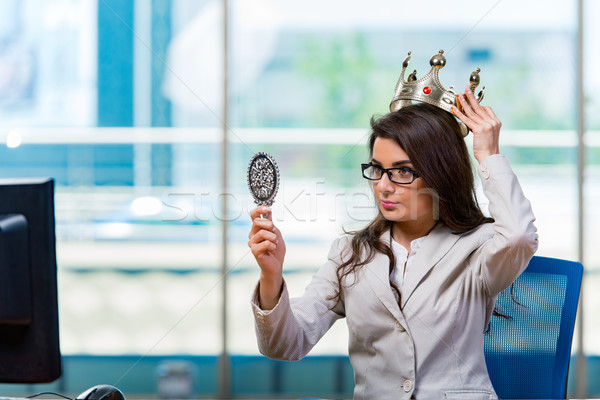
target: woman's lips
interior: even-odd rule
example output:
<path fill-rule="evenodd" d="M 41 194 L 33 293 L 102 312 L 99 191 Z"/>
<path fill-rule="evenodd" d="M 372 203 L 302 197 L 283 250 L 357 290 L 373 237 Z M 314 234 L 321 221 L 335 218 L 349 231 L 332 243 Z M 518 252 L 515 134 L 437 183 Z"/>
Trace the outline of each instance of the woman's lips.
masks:
<path fill-rule="evenodd" d="M 388 209 L 392 208 L 396 206 L 396 203 L 389 201 L 385 200 L 381 200 L 381 204 L 383 208 Z"/>

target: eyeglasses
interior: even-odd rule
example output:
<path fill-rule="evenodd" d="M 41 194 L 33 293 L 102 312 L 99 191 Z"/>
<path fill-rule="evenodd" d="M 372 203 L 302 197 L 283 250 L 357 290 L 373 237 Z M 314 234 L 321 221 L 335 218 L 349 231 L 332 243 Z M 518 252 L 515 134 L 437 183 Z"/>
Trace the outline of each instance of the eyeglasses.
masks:
<path fill-rule="evenodd" d="M 363 177 L 369 180 L 377 180 L 381 179 L 384 173 L 387 173 L 389 180 L 392 182 L 400 184 L 409 184 L 419 177 L 419 174 L 415 171 L 408 167 L 392 168 L 386 169 L 376 165 L 368 163 L 369 164 L 361 164 Z"/>

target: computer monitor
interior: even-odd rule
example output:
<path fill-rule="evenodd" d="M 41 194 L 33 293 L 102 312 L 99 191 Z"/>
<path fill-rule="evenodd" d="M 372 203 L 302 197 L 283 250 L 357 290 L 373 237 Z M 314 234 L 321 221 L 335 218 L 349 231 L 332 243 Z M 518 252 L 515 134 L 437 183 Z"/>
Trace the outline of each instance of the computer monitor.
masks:
<path fill-rule="evenodd" d="M 43 179 L 0 179 L 0 383 L 44 383 L 56 380 L 61 374 L 61 357 L 59 343 L 57 285 L 57 272 L 55 244 L 54 182 L 51 178 Z"/>

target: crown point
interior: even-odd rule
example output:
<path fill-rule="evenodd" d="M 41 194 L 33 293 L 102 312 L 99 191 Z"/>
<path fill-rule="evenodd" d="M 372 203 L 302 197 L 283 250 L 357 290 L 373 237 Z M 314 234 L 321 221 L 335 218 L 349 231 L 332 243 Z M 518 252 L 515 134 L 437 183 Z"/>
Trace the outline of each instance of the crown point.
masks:
<path fill-rule="evenodd" d="M 485 87 L 484 85 L 478 94 L 477 97 L 478 102 L 480 102 L 483 100 L 484 96 L 484 93 Z"/>
<path fill-rule="evenodd" d="M 411 58 L 411 51 L 409 51 L 407 56 L 403 61 L 403 65 L 402 63 L 403 69 L 405 69 L 407 68 Z"/>
<path fill-rule="evenodd" d="M 479 85 L 480 81 L 480 75 L 479 77 L 480 68 L 477 68 L 476 70 L 472 72 L 469 79 L 471 87 L 471 90 L 473 90 Z"/>
<path fill-rule="evenodd" d="M 430 61 L 430 65 L 435 68 L 442 68 L 444 67 L 446 63 L 446 58 L 442 55 L 443 51 L 441 49 L 440 52 L 437 54 L 431 57 Z"/>
<path fill-rule="evenodd" d="M 417 75 L 417 71 L 416 70 L 412 70 L 414 71 L 408 76 L 407 81 L 408 82 L 413 82 L 417 80 L 416 73 Z"/>

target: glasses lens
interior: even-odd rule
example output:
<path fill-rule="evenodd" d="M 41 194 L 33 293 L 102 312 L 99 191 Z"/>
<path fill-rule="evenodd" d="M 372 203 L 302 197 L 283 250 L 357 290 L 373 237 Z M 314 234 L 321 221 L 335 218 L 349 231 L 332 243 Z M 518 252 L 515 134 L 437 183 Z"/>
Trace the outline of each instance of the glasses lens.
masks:
<path fill-rule="evenodd" d="M 380 179 L 382 175 L 382 170 L 379 168 L 375 166 L 371 165 L 364 165 L 363 168 L 363 174 L 365 178 L 372 179 Z"/>
<path fill-rule="evenodd" d="M 392 175 L 391 178 L 393 182 L 405 184 L 410 183 L 414 180 L 414 175 L 410 170 L 404 169 L 393 169 L 389 171 L 393 174 Z"/>

